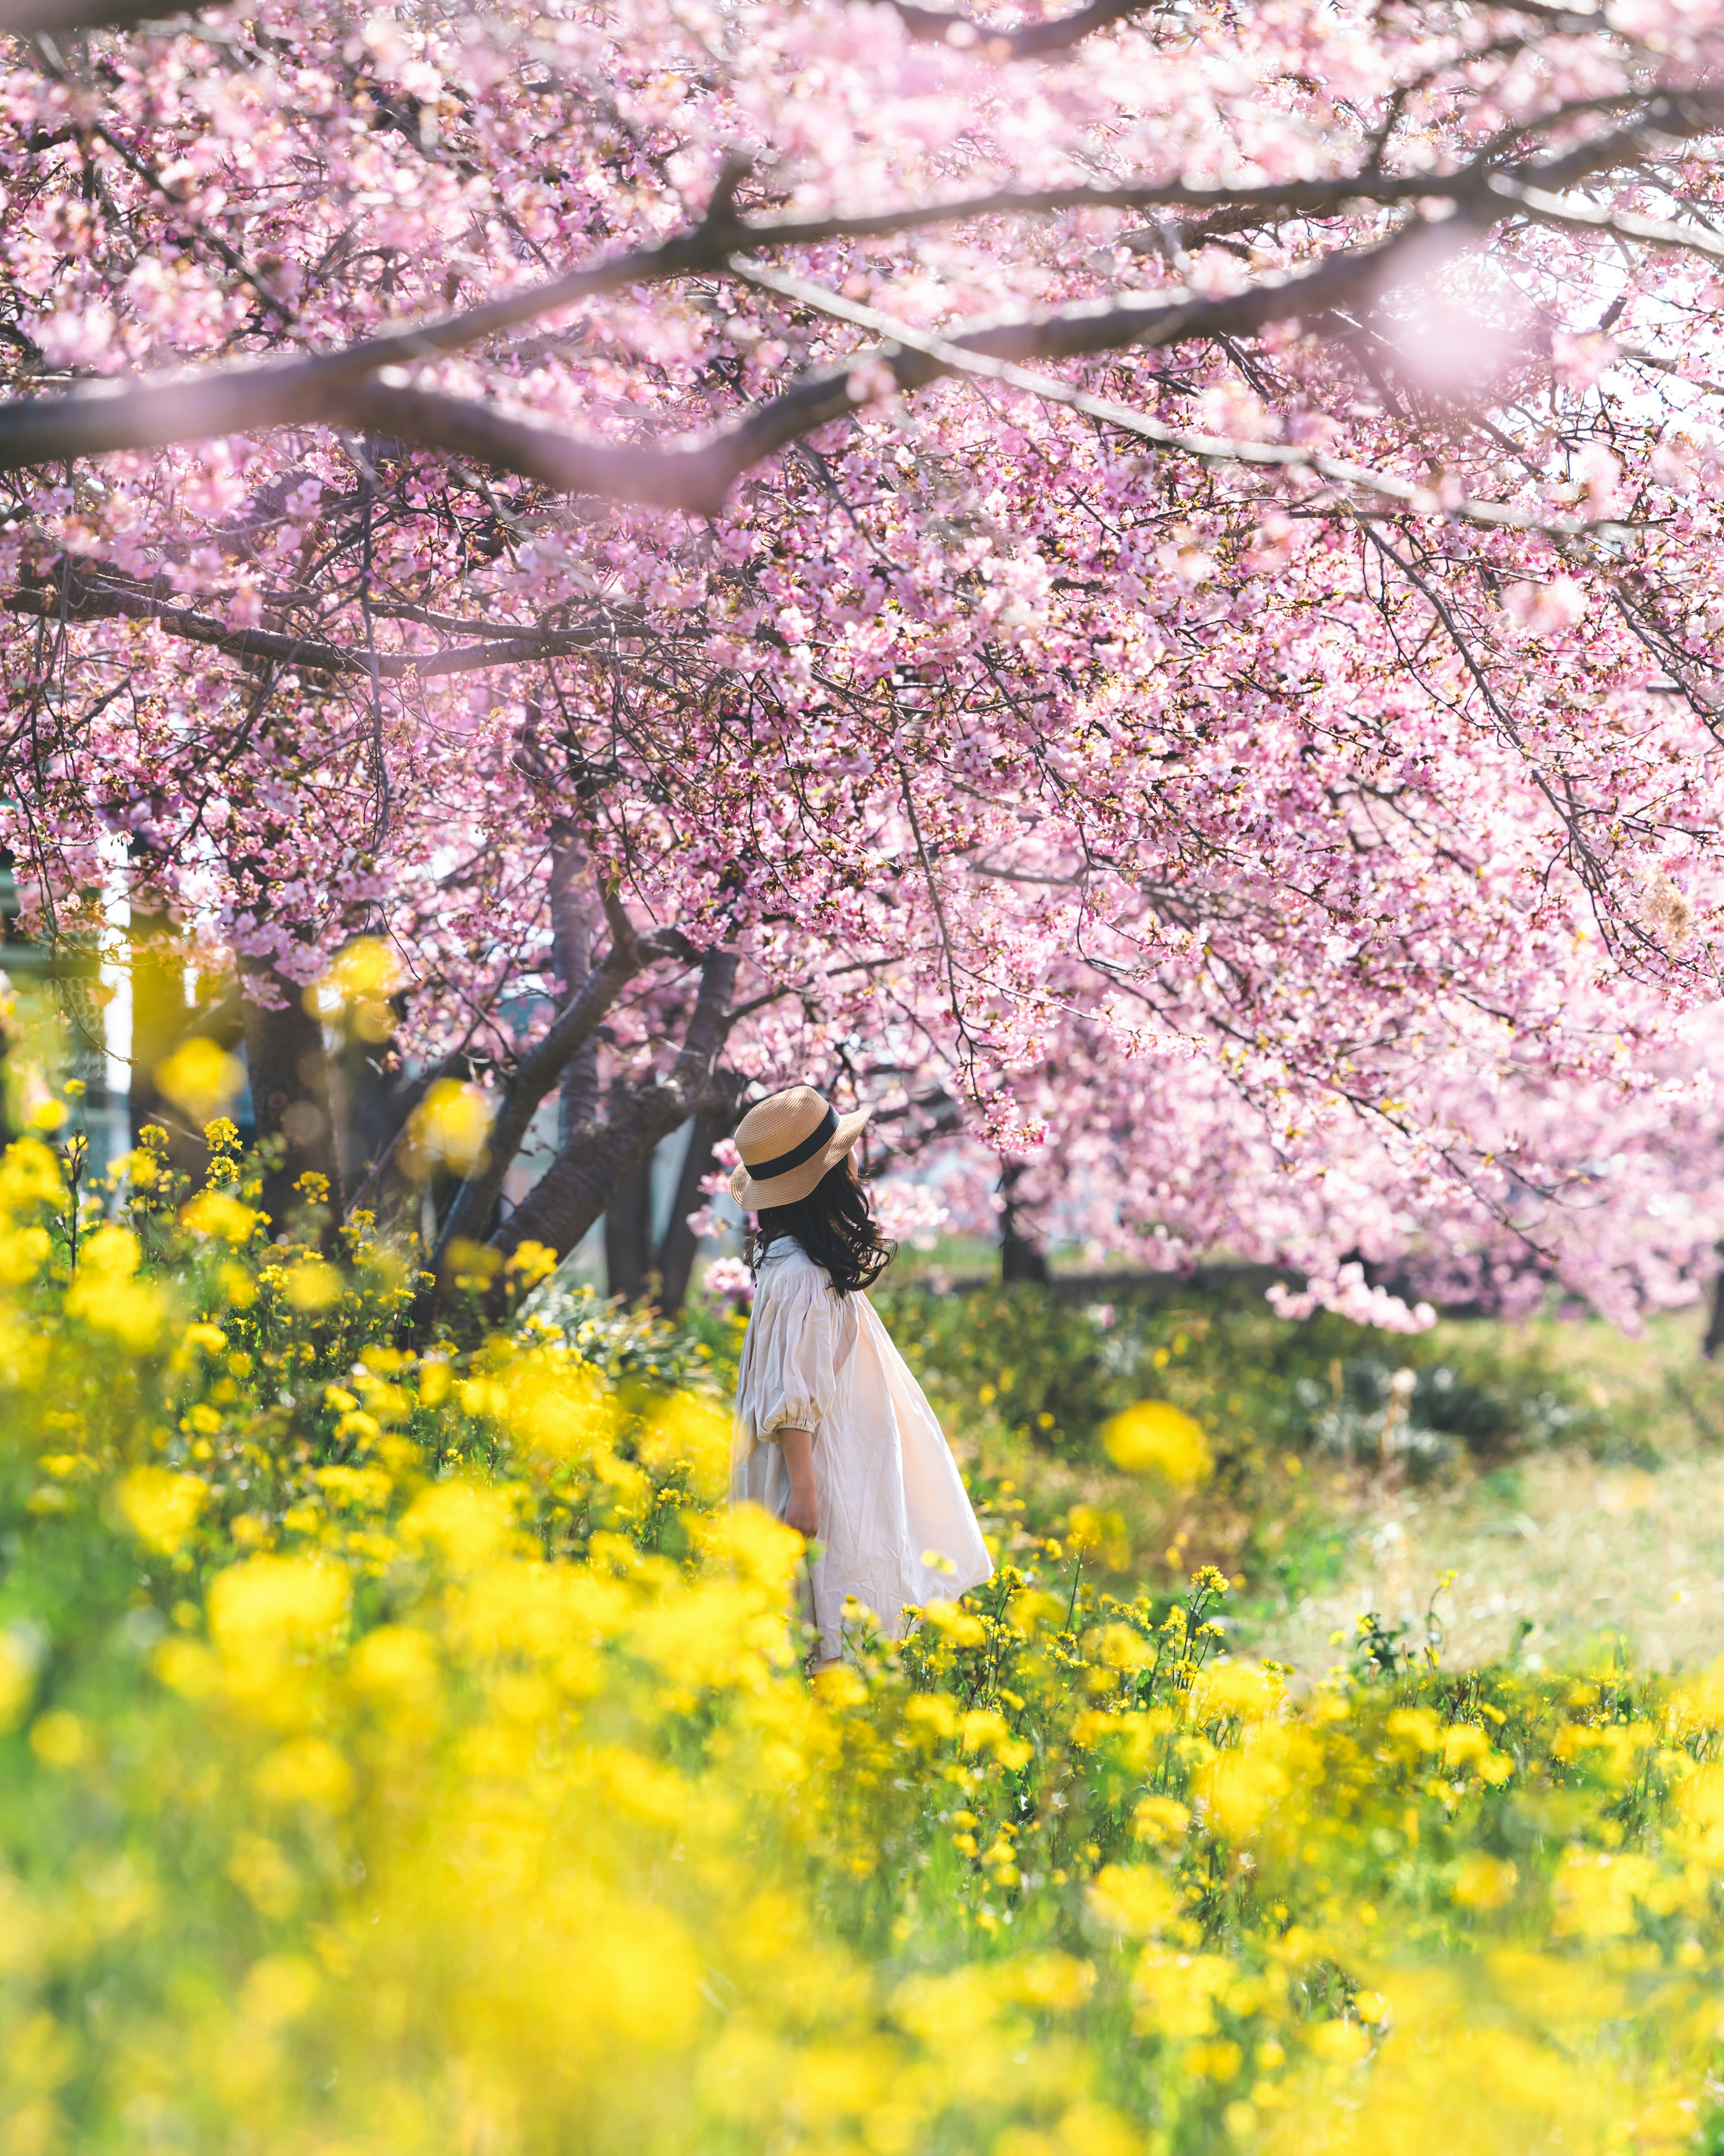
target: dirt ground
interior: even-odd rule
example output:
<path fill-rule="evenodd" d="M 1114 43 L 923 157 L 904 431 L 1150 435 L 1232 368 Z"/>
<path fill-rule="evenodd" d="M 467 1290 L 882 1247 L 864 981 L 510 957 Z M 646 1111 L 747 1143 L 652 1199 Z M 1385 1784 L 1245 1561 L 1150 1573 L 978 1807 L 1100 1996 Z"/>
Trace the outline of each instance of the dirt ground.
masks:
<path fill-rule="evenodd" d="M 1308 1680 L 1346 1657 L 1331 1635 L 1355 1636 L 1357 1614 L 1373 1609 L 1392 1625 L 1423 1623 L 1434 1589 L 1444 1572 L 1457 1575 L 1435 1603 L 1444 1665 L 1459 1667 L 1516 1657 L 1525 1666 L 1574 1666 L 1620 1640 L 1639 1666 L 1694 1668 L 1724 1657 L 1724 1454 L 1693 1450 L 1650 1471 L 1558 1450 L 1526 1458 L 1511 1474 L 1485 1476 L 1450 1491 L 1366 1487 L 1352 1500 L 1352 1535 L 1338 1583 L 1252 1626 L 1239 1644 L 1249 1651 L 1286 1661 Z"/>

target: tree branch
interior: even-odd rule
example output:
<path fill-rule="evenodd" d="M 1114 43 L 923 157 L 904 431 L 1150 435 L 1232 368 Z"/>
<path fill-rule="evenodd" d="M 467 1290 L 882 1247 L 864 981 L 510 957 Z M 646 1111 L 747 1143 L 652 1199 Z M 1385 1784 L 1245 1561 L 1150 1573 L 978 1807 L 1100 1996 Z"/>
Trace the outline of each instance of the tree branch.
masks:
<path fill-rule="evenodd" d="M 946 339 L 895 342 L 806 373 L 788 389 L 697 449 L 667 449 L 576 442 L 546 428 L 434 392 L 377 385 L 362 393 L 363 424 L 427 449 L 447 449 L 524 475 L 561 490 L 711 516 L 720 512 L 735 482 L 749 469 L 801 438 L 859 409 L 853 383 L 859 371 L 885 369 L 898 393 L 913 392 L 984 360 L 1012 365 L 1026 357 L 1069 358 L 1123 349 L 1256 332 L 1270 322 L 1368 302 L 1413 234 L 1429 228 L 1415 223 L 1384 243 L 1330 257 L 1315 268 L 1223 298 L 1125 295 L 999 321 Z"/>
<path fill-rule="evenodd" d="M 7 0 L 0 8 L 0 33 L 22 37 L 95 29 L 133 28 L 142 24 L 188 25 L 187 18 L 202 10 L 196 8 L 181 10 L 161 5 L 161 0 Z"/>
<path fill-rule="evenodd" d="M 554 966 L 566 988 L 589 973 L 595 922 L 590 864 L 581 834 L 572 820 L 559 817 L 551 826 L 548 899 Z M 595 1032 L 572 1054 L 559 1080 L 558 1146 L 597 1115 L 599 1102 L 598 1040 Z"/>
<path fill-rule="evenodd" d="M 997 28 L 962 14 L 914 5 L 911 0 L 890 0 L 911 37 L 917 41 L 942 43 L 959 49 L 979 48 L 988 59 L 1001 61 L 1043 58 L 1066 50 L 1093 33 L 1151 10 L 1151 0 L 1095 0 L 1068 16 L 1010 29 Z"/>
<path fill-rule="evenodd" d="M 1519 185 L 1506 177 L 1493 177 L 1491 185 L 1492 193 L 1538 223 L 1568 230 L 1609 236 L 1635 243 L 1694 253 L 1716 262 L 1724 261 L 1724 240 L 1697 226 L 1598 209 L 1587 203 L 1561 198 L 1541 188 Z"/>
<path fill-rule="evenodd" d="M 439 1233 L 433 1270 L 439 1271 L 452 1245 L 460 1238 L 475 1241 L 485 1234 L 508 1168 L 518 1154 L 536 1112 L 568 1063 L 608 1013 L 630 978 L 662 957 L 692 956 L 685 940 L 675 930 L 639 937 L 615 896 L 608 894 L 605 907 L 613 926 L 612 947 L 565 1006 L 541 1040 L 516 1065 L 490 1132 L 481 1161 L 462 1183 Z"/>
<path fill-rule="evenodd" d="M 890 0 L 912 38 L 965 48 L 980 44 L 989 59 L 1039 58 L 1067 49 L 1091 33 L 1149 10 L 1149 0 L 1095 0 L 1067 17 L 1003 31 L 962 14 L 913 5 L 911 0 Z M 0 8 L 0 32 L 20 35 L 146 26 L 176 27 L 203 12 L 198 6 L 178 12 L 154 0 L 7 0 Z M 1491 12 L 1528 17 L 1556 29 L 1579 34 L 1612 34 L 1611 26 L 1602 13 L 1546 4 L 1544 0 L 1491 0 Z"/>
<path fill-rule="evenodd" d="M 1550 191 L 1642 153 L 1650 134 L 1684 137 L 1714 123 L 1724 108 L 1724 93 L 1696 91 L 1651 97 L 1636 122 L 1540 166 L 1496 176 L 1475 165 L 1451 176 L 1357 174 L 1331 181 L 1239 191 L 1169 187 L 1008 191 L 865 217 L 746 223 L 731 213 L 734 182 L 715 191 L 714 214 L 673 240 L 528 287 L 461 313 L 390 328 L 332 354 L 261 362 L 163 382 L 105 382 L 68 394 L 0 403 L 0 471 L 300 424 L 373 426 L 421 446 L 465 453 L 576 491 L 711 512 L 740 470 L 822 420 L 798 424 L 785 435 L 762 422 L 765 442 L 718 484 L 726 458 L 572 442 L 552 430 L 502 419 L 490 408 L 410 388 L 404 371 L 595 296 L 723 266 L 733 254 L 894 234 L 986 215 L 1044 215 L 1080 208 L 1176 208 L 1193 215 L 1244 206 L 1284 216 L 1307 215 L 1348 200 L 1385 203 L 1445 197 L 1482 224 L 1511 208 L 1500 187 Z M 1154 333 L 1154 317 L 1170 320 L 1166 301 L 1090 302 L 1035 319 L 1045 335 L 1012 347 L 974 346 L 1013 361 L 1172 340 Z M 1221 311 L 1215 325 L 1183 331 L 1193 336 L 1251 330 L 1315 302 L 1321 278 L 1363 271 L 1381 251 L 1367 248 L 1227 300 L 1184 303 Z M 684 463 L 673 475 L 661 468 L 666 454 L 708 458 L 711 471 Z M 786 395 L 810 397 L 807 382 Z"/>
<path fill-rule="evenodd" d="M 913 4 L 913 0 L 890 0 L 911 37 L 919 41 L 942 43 L 958 49 L 978 49 L 991 60 L 1003 61 L 1044 58 L 1065 51 L 1094 33 L 1149 12 L 1162 12 L 1160 0 L 1095 0 L 1067 16 L 1007 29 L 989 25 L 965 14 Z M 1550 28 L 1578 34 L 1611 34 L 1611 26 L 1602 14 L 1543 4 L 1543 0 L 1491 0 L 1491 11 L 1529 17 Z"/>
<path fill-rule="evenodd" d="M 4 609 L 18 615 L 56 622 L 123 619 L 154 623 L 169 634 L 242 659 L 264 660 L 309 671 L 369 678 L 373 664 L 371 654 L 309 638 L 262 629 L 233 628 L 215 617 L 180 604 L 106 567 L 77 567 L 62 557 L 50 581 L 24 584 L 4 598 Z M 480 644 L 423 652 L 379 654 L 374 662 L 378 677 L 389 680 L 457 675 L 508 665 L 526 664 L 608 645 L 614 639 L 610 624 L 602 627 L 548 634 L 529 631 Z"/>
<path fill-rule="evenodd" d="M 1489 528 L 1526 531 L 1562 539 L 1619 531 L 1627 528 L 1616 520 L 1594 522 L 1569 516 L 1546 516 L 1469 496 L 1445 504 L 1429 487 L 1299 445 L 1213 438 L 1175 429 L 1131 408 L 1008 363 L 972 355 L 957 346 L 921 334 L 879 312 L 761 265 L 737 261 L 732 265 L 741 277 L 804 305 L 870 330 L 944 362 L 952 371 L 1001 382 L 1131 434 L 1158 449 L 1213 462 L 1231 462 L 1255 467 L 1307 471 L 1331 483 L 1362 489 L 1420 514 L 1440 516 Z"/>
<path fill-rule="evenodd" d="M 542 1242 L 562 1255 L 574 1246 L 603 1211 L 611 1195 L 629 1173 L 706 1101 L 734 1016 L 731 1007 L 738 962 L 735 951 L 710 951 L 703 960 L 700 988 L 681 1049 L 668 1076 L 634 1089 L 608 1125 L 588 1125 L 563 1147 L 540 1182 L 492 1239 L 492 1246 L 507 1253 L 528 1239 Z"/>

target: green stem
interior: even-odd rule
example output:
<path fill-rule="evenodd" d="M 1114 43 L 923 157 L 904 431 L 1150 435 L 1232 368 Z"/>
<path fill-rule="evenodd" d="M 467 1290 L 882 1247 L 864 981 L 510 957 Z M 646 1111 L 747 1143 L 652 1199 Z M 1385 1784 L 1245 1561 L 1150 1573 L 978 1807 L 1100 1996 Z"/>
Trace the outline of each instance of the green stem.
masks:
<path fill-rule="evenodd" d="M 1071 1630 L 1081 1574 L 1082 1553 L 1080 1548 L 1075 1554 L 1074 1579 L 1065 1629 L 1068 1633 Z"/>

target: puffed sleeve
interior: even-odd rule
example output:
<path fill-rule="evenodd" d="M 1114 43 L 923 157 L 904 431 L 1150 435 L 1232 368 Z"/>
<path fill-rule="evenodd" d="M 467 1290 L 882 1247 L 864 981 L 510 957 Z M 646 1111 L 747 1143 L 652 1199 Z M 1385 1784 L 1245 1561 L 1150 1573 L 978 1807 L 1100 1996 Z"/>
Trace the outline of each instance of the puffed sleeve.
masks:
<path fill-rule="evenodd" d="M 816 1266 L 779 1265 L 762 1268 L 738 1370 L 734 1459 L 739 1461 L 785 1427 L 815 1429 L 831 1409 L 836 1389 L 837 1299 L 824 1271 Z"/>

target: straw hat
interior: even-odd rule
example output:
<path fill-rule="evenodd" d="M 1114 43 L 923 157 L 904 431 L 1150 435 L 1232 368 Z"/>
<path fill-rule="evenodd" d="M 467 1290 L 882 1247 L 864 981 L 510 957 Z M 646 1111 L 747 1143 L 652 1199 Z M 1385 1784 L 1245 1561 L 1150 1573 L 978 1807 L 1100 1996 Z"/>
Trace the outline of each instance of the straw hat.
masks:
<path fill-rule="evenodd" d="M 827 1173 L 850 1152 L 872 1111 L 865 1107 L 840 1117 L 815 1090 L 801 1085 L 772 1095 L 751 1109 L 736 1129 L 733 1138 L 743 1163 L 730 1177 L 730 1194 L 740 1208 L 748 1212 L 788 1204 L 809 1195 Z"/>

